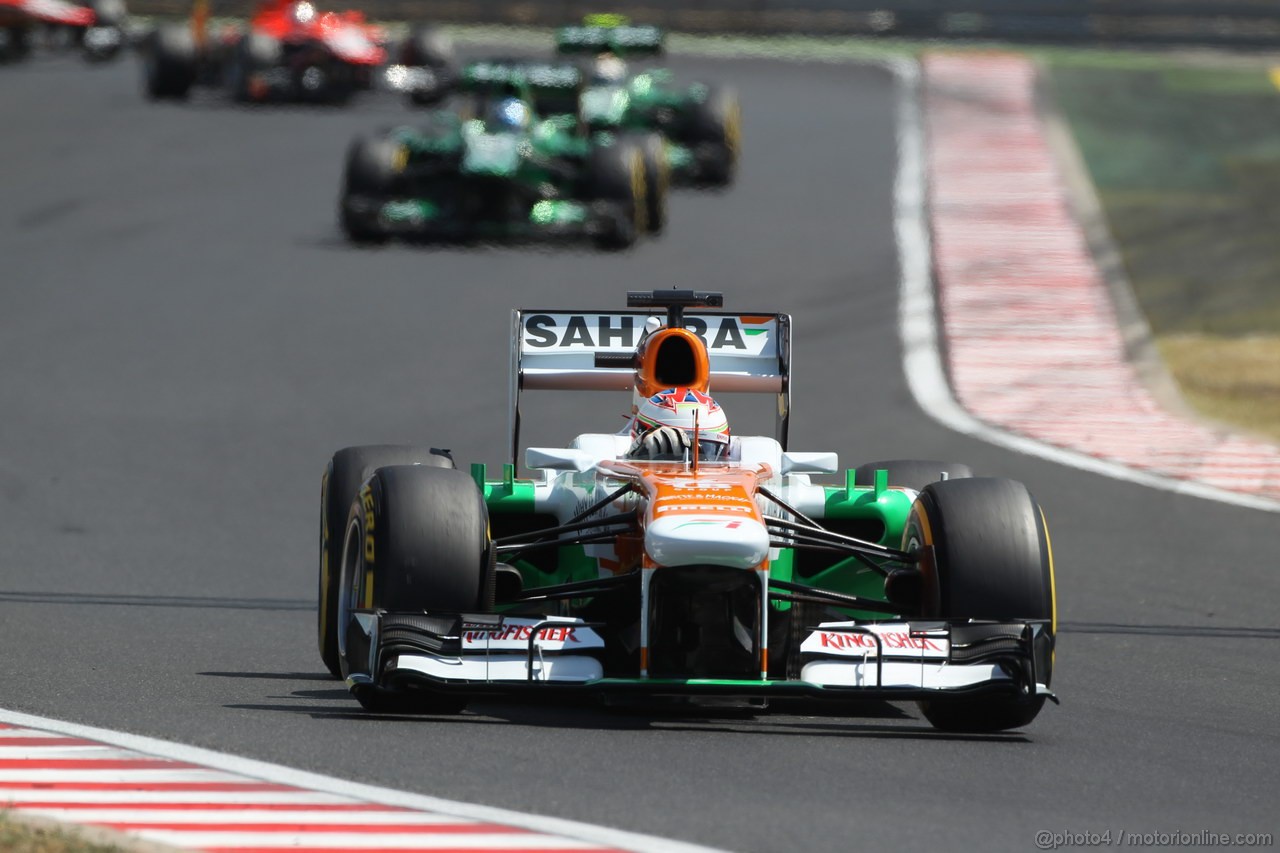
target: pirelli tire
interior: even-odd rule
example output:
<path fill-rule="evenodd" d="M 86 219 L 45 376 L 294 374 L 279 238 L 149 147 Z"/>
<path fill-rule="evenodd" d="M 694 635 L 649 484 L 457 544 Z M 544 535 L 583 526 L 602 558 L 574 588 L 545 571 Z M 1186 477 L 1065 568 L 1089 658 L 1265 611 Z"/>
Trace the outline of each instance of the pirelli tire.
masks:
<path fill-rule="evenodd" d="M 196 80 L 198 67 L 198 54 L 195 39 L 190 26 L 183 24 L 165 24 L 156 28 L 147 38 L 143 46 L 143 81 L 146 94 L 153 100 L 181 100 L 187 98 Z"/>
<path fill-rule="evenodd" d="M 83 58 L 90 63 L 104 62 L 115 59 L 128 44 L 128 35 L 126 29 L 128 14 L 124 0 L 92 0 L 88 5 L 94 10 L 95 22 L 80 33 L 80 45 Z"/>
<path fill-rule="evenodd" d="M 433 78 L 430 85 L 412 89 L 408 94 L 409 102 L 415 106 L 432 106 L 446 98 L 457 80 L 459 63 L 452 40 L 446 33 L 434 26 L 414 26 L 401 44 L 398 58 L 401 65 L 428 70 Z"/>
<path fill-rule="evenodd" d="M 393 611 L 426 611 L 438 613 L 492 612 L 494 600 L 495 550 L 490 538 L 487 506 L 472 477 L 454 469 L 417 465 L 378 468 L 361 487 L 347 517 L 341 560 L 338 623 L 344 627 L 339 646 L 345 675 L 362 670 L 374 679 L 379 674 L 368 672 L 368 648 L 362 659 L 354 641 L 361 631 L 351 613 L 357 608 Z M 428 691 L 395 691 L 369 685 L 352 690 L 365 709 L 383 712 L 454 713 L 466 706 L 464 698 Z"/>
<path fill-rule="evenodd" d="M 340 226 L 348 239 L 357 244 L 374 244 L 384 242 L 390 237 L 380 219 L 381 205 L 392 198 L 400 184 L 406 160 L 405 148 L 399 142 L 386 136 L 358 136 L 348 148 L 344 169 L 339 207 Z"/>
<path fill-rule="evenodd" d="M 742 145 L 741 110 L 737 93 L 731 88 L 709 87 L 705 98 L 692 102 L 690 122 L 696 151 L 704 152 L 699 156 L 702 181 L 712 186 L 727 186 L 734 180 L 741 154 Z"/>
<path fill-rule="evenodd" d="M 665 139 L 661 133 L 652 132 L 627 137 L 627 141 L 634 145 L 640 153 L 643 161 L 645 177 L 645 192 L 646 224 L 648 233 L 660 234 L 666 225 L 668 191 L 670 184 L 670 167 Z"/>
<path fill-rule="evenodd" d="M 227 71 L 227 84 L 233 99 L 240 103 L 259 103 L 267 98 L 266 90 L 257 82 L 260 74 L 280 65 L 283 59 L 283 49 L 279 40 L 267 34 L 256 32 L 249 32 L 242 37 L 232 50 Z"/>
<path fill-rule="evenodd" d="M 343 448 L 332 456 L 322 477 L 321 498 L 317 625 L 317 641 L 322 660 L 330 673 L 339 679 L 343 677 L 339 652 L 338 600 L 340 563 L 345 523 L 360 486 L 380 467 L 399 465 L 420 465 L 439 468 L 454 468 L 454 461 L 447 451 L 431 448 L 402 445 L 372 445 Z"/>
<path fill-rule="evenodd" d="M 30 25 L 23 23 L 15 23 L 7 26 L 0 26 L 0 63 L 16 62 L 25 59 L 30 53 L 32 45 L 31 40 L 32 34 Z"/>
<path fill-rule="evenodd" d="M 604 249 L 627 249 L 649 230 L 645 169 L 643 155 L 638 146 L 624 139 L 610 144 L 593 146 L 589 153 L 587 167 L 587 193 L 596 205 L 602 206 L 605 225 L 597 234 L 597 244 Z"/>
<path fill-rule="evenodd" d="M 933 558 L 924 565 L 923 616 L 933 618 L 1008 621 L 1043 620 L 1049 623 L 1035 650 L 1037 680 L 1048 687 L 1052 674 L 1056 611 L 1051 545 L 1042 510 L 1024 484 L 1012 480 L 992 478 L 964 478 L 926 484 L 914 504 L 904 531 L 903 549 L 909 551 L 932 545 Z M 992 732 L 1023 727 L 1037 717 L 1046 697 L 1035 695 L 1033 684 L 1028 694 L 982 694 L 941 698 L 919 703 L 923 716 L 938 729 L 956 732 Z"/>
<path fill-rule="evenodd" d="M 946 480 L 973 478 L 974 473 L 970 466 L 960 463 L 925 460 L 887 460 L 861 464 L 855 470 L 855 483 L 862 485 L 872 485 L 877 470 L 886 470 L 888 474 L 888 485 L 913 489 L 918 492 L 930 483 Z"/>

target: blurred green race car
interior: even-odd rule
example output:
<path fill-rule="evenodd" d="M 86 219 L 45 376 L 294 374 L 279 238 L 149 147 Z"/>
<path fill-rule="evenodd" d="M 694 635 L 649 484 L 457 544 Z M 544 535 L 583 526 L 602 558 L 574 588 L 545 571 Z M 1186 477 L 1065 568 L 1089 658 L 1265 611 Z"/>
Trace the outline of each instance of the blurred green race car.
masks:
<path fill-rule="evenodd" d="M 461 110 L 432 112 L 422 125 L 396 128 L 356 140 L 349 149 L 340 203 L 340 222 L 345 233 L 353 242 L 381 242 L 393 236 L 464 240 L 536 239 L 545 237 L 588 238 L 603 248 L 627 248 L 643 235 L 657 231 L 665 218 L 666 181 L 647 174 L 642 141 L 620 134 L 585 134 L 575 118 L 540 108 L 575 102 L 584 86 L 579 70 L 571 66 L 547 64 L 473 63 L 463 68 L 458 86 L 467 99 Z"/>
<path fill-rule="evenodd" d="M 741 111 L 737 95 L 732 89 L 703 83 L 679 84 L 670 70 L 655 67 L 633 72 L 626 63 L 629 58 L 659 56 L 663 51 L 664 32 L 655 26 L 634 26 L 618 15 L 591 15 L 580 25 L 561 27 L 555 35 L 558 54 L 593 57 L 586 69 L 587 83 L 581 99 L 580 118 L 594 131 L 640 132 L 653 130 L 663 135 L 671 176 L 677 183 L 722 186 L 732 183 L 741 151 Z"/>

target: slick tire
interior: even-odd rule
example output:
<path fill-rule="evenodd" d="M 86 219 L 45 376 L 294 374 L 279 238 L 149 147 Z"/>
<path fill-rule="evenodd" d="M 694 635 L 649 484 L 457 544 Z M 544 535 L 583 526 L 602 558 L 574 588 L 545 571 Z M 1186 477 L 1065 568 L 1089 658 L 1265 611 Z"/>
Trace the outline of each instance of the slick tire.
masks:
<path fill-rule="evenodd" d="M 343 526 L 360 486 L 380 467 L 399 465 L 419 465 L 442 468 L 454 468 L 454 462 L 447 452 L 438 449 L 398 445 L 375 445 L 343 448 L 332 456 L 322 477 L 321 493 L 320 544 L 317 625 L 317 639 L 322 660 L 331 674 L 338 678 L 342 677 L 338 638 L 338 606 L 340 561 L 344 530 Z"/>
<path fill-rule="evenodd" d="M 93 63 L 109 61 L 115 59 L 126 45 L 127 35 L 125 30 L 128 14 L 124 0 L 93 0 L 89 4 L 95 14 L 95 25 L 86 30 L 81 40 L 82 54 L 86 61 Z M 114 39 L 104 39 L 93 36 L 94 32 L 113 31 Z"/>
<path fill-rule="evenodd" d="M 92 64 L 103 63 L 116 59 L 123 49 L 127 36 L 118 26 L 87 28 L 80 38 L 81 54 L 85 61 Z M 101 36 L 112 36 L 110 43 L 100 43 Z"/>
<path fill-rule="evenodd" d="M 0 27 L 0 63 L 14 62 L 24 59 L 29 55 L 31 48 L 31 37 L 30 26 L 23 24 L 17 24 L 12 26 Z"/>
<path fill-rule="evenodd" d="M 260 72 L 280 64 L 282 57 L 282 47 L 278 40 L 262 33 L 250 32 L 240 39 L 233 50 L 227 72 L 227 84 L 232 98 L 239 103 L 258 103 L 265 99 L 263 94 L 255 88 L 255 77 Z"/>
<path fill-rule="evenodd" d="M 627 138 L 639 151 L 643 160 L 645 175 L 645 199 L 647 232 L 653 234 L 660 234 L 664 228 L 667 220 L 667 200 L 670 181 L 670 169 L 664 137 L 658 133 L 649 133 Z"/>
<path fill-rule="evenodd" d="M 94 10 L 96 26 L 112 26 L 124 29 L 128 19 L 128 9 L 124 0 L 93 0 L 89 5 Z"/>
<path fill-rule="evenodd" d="M 1009 621 L 1048 620 L 1051 626 L 1036 654 L 1038 678 L 1048 686 L 1052 673 L 1052 647 L 1056 623 L 1051 547 L 1041 508 L 1023 484 L 1008 479 L 970 478 L 935 482 L 925 486 L 912 508 L 904 533 L 903 550 L 912 551 L 931 544 L 934 550 L 932 566 L 925 565 L 924 616 L 935 618 Z M 927 720 L 938 729 L 956 732 L 993 732 L 1026 726 L 1036 717 L 1045 701 L 1043 696 L 997 695 L 939 699 L 920 702 L 920 709 Z"/>
<path fill-rule="evenodd" d="M 861 486 L 873 485 L 876 470 L 885 469 L 888 473 L 888 485 L 909 488 L 918 492 L 931 483 L 945 479 L 950 480 L 970 478 L 974 477 L 974 473 L 968 464 L 921 460 L 888 460 L 868 463 L 858 466 L 855 470 L 855 483 Z"/>
<path fill-rule="evenodd" d="M 637 146 L 624 141 L 615 144 L 595 146 L 590 151 L 588 163 L 588 193 L 590 197 L 606 205 L 612 213 L 611 226 L 602 230 L 596 241 L 601 248 L 614 250 L 629 248 L 648 230 L 648 208 L 643 155 Z"/>
<path fill-rule="evenodd" d="M 708 148 L 716 154 L 703 160 L 701 171 L 703 180 L 708 184 L 721 187 L 729 185 L 735 177 L 742 147 L 741 110 L 737 94 L 732 89 L 712 87 L 703 101 L 693 103 L 691 121 L 696 148 Z"/>
<path fill-rule="evenodd" d="M 380 224 L 374 211 L 376 204 L 388 200 L 397 190 L 404 164 L 404 151 L 400 144 L 385 137 L 359 137 L 349 146 L 345 164 L 339 216 L 342 230 L 353 243 L 372 244 L 385 242 L 389 236 Z"/>
<path fill-rule="evenodd" d="M 351 660 L 346 656 L 355 645 L 350 638 L 361 630 L 350 614 L 357 608 L 399 611 L 464 612 L 491 612 L 493 607 L 495 550 L 489 537 L 489 522 L 485 500 L 469 475 L 453 469 L 417 465 L 378 468 L 360 488 L 347 517 L 341 562 L 338 621 L 346 632 L 340 645 L 344 674 L 368 665 L 364 660 Z M 455 696 L 428 694 L 399 694 L 379 689 L 356 690 L 356 698 L 369 710 L 381 711 L 391 708 L 427 713 L 457 712 L 466 705 Z"/>
<path fill-rule="evenodd" d="M 196 45 L 190 27 L 186 25 L 168 24 L 159 27 L 150 34 L 144 47 L 144 85 L 147 95 L 154 100 L 185 99 L 196 79 L 198 58 Z"/>
<path fill-rule="evenodd" d="M 436 75 L 436 85 L 430 89 L 410 91 L 409 100 L 415 106 L 431 106 L 440 102 L 448 95 L 457 77 L 458 61 L 454 46 L 450 37 L 437 28 L 429 26 L 418 26 L 413 28 L 401 46 L 399 58 L 400 63 L 407 66 L 424 68 Z"/>

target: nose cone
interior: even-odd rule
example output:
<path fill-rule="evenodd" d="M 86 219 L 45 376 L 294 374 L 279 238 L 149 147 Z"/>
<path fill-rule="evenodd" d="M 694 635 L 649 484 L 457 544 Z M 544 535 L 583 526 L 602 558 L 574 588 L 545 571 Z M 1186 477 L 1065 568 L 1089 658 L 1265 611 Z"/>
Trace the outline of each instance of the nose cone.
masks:
<path fill-rule="evenodd" d="M 766 559 L 769 549 L 769 535 L 764 526 L 752 517 L 736 518 L 720 515 L 681 515 L 657 519 L 650 523 L 645 532 L 645 549 L 649 556 L 661 566 L 674 566 L 708 564 L 754 570 Z"/>

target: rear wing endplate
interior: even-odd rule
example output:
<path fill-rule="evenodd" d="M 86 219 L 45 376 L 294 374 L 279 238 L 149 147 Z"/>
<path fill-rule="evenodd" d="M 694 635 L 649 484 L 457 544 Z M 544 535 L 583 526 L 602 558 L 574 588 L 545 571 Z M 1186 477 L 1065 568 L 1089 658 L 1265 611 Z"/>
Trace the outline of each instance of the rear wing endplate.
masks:
<path fill-rule="evenodd" d="M 631 367 L 597 367 L 597 355 L 631 356 L 646 335 L 665 325 L 667 313 L 663 307 L 639 310 L 591 311 L 517 309 L 512 312 L 512 354 L 509 416 L 512 463 L 518 461 L 522 391 L 531 390 L 627 391 L 633 389 L 634 371 Z M 710 389 L 713 394 L 731 392 L 776 394 L 776 438 L 786 450 L 790 407 L 791 315 L 697 310 L 683 315 L 683 326 L 699 335 L 706 342 L 710 365 Z"/>

